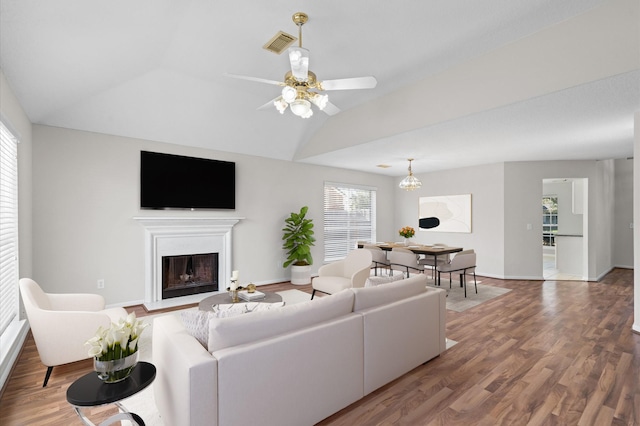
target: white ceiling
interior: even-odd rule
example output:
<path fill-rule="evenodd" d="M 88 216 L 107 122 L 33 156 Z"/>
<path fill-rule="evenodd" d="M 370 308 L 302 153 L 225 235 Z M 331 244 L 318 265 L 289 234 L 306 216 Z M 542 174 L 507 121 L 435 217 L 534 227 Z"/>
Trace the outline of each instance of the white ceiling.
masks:
<path fill-rule="evenodd" d="M 65 0 L 0 0 L 0 65 L 24 110 L 34 123 L 379 173 L 394 176 L 406 175 L 407 157 L 415 157 L 414 173 L 504 161 L 625 158 L 633 155 L 633 113 L 640 110 L 640 0 L 498 0 L 429 2 L 416 0 L 397 2 L 373 0 L 276 1 L 150 0 L 129 1 Z M 261 48 L 279 30 L 298 35 L 290 16 L 299 10 L 310 16 L 303 30 L 303 45 L 311 51 L 310 67 L 320 80 L 375 75 L 379 86 L 369 90 L 328 92 L 331 101 L 343 111 L 331 118 L 318 111 L 308 120 L 272 109 L 256 110 L 280 92 L 277 86 L 232 79 L 222 74 L 233 73 L 280 81 L 288 69 L 288 59 Z"/>

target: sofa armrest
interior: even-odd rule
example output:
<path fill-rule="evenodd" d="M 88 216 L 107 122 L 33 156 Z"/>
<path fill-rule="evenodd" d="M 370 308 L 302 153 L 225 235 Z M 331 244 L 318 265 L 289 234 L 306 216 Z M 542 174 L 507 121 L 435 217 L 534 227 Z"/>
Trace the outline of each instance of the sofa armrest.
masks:
<path fill-rule="evenodd" d="M 172 314 L 158 317 L 154 320 L 152 345 L 153 361 L 157 371 L 153 387 L 157 406 L 165 425 L 217 425 L 218 413 L 217 401 L 218 397 L 217 361 L 209 353 L 196 339 L 187 333 L 178 314 Z"/>
<path fill-rule="evenodd" d="M 212 355 L 218 359 L 219 373 L 219 421 L 221 425 L 259 425 L 264 426 L 313 425 L 363 397 L 363 362 L 362 319 L 359 315 L 349 314 L 338 318 L 288 333 L 215 351 Z"/>
<path fill-rule="evenodd" d="M 446 310 L 445 291 L 441 289 L 433 289 L 405 299 L 359 311 L 364 321 L 365 386 L 364 391 L 366 395 L 443 352 L 446 348 L 445 328 Z"/>

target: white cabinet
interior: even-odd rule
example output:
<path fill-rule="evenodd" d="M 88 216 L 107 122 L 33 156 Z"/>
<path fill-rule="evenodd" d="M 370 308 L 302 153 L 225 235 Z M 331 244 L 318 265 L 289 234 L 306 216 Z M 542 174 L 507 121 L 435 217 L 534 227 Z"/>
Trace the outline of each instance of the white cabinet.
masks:
<path fill-rule="evenodd" d="M 556 235 L 555 239 L 556 249 L 556 267 L 560 273 L 574 275 L 582 277 L 583 275 L 583 236 L 565 235 Z"/>

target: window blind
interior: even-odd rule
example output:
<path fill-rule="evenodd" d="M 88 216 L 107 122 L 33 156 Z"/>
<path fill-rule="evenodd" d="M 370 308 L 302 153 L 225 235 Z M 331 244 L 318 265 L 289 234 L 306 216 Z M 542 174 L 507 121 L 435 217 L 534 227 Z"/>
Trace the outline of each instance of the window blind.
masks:
<path fill-rule="evenodd" d="M 342 259 L 352 250 L 356 248 L 358 241 L 374 242 L 376 238 L 376 188 L 331 182 L 325 182 L 324 189 L 324 262 L 327 263 Z"/>
<path fill-rule="evenodd" d="M 17 140 L 4 124 L 0 123 L 0 334 L 4 332 L 13 319 L 17 317 L 18 309 L 18 216 L 17 194 L 18 190 L 17 167 Z"/>

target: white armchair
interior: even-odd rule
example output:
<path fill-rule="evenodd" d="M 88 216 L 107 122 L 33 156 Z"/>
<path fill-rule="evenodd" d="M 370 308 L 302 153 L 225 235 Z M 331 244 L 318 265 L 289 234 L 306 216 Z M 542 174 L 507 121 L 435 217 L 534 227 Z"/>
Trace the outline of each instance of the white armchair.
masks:
<path fill-rule="evenodd" d="M 312 279 L 312 284 L 313 290 L 311 298 L 312 300 L 316 291 L 328 294 L 333 294 L 347 288 L 351 288 L 364 287 L 366 280 L 370 275 L 370 271 L 372 263 L 372 256 L 371 251 L 364 249 L 357 249 L 348 253 L 344 260 L 334 262 L 320 267 L 318 271 L 319 276 Z"/>
<path fill-rule="evenodd" d="M 46 386 L 54 366 L 89 358 L 88 347 L 84 345 L 87 340 L 94 336 L 99 326 L 108 327 L 111 323 L 127 316 L 127 311 L 122 308 L 116 308 L 104 309 L 105 303 L 104 299 L 101 295 L 91 294 L 49 294 L 44 292 L 36 282 L 28 278 L 22 278 L 19 283 L 20 291 L 39 356 L 43 364 L 48 367 L 42 387 Z"/>

